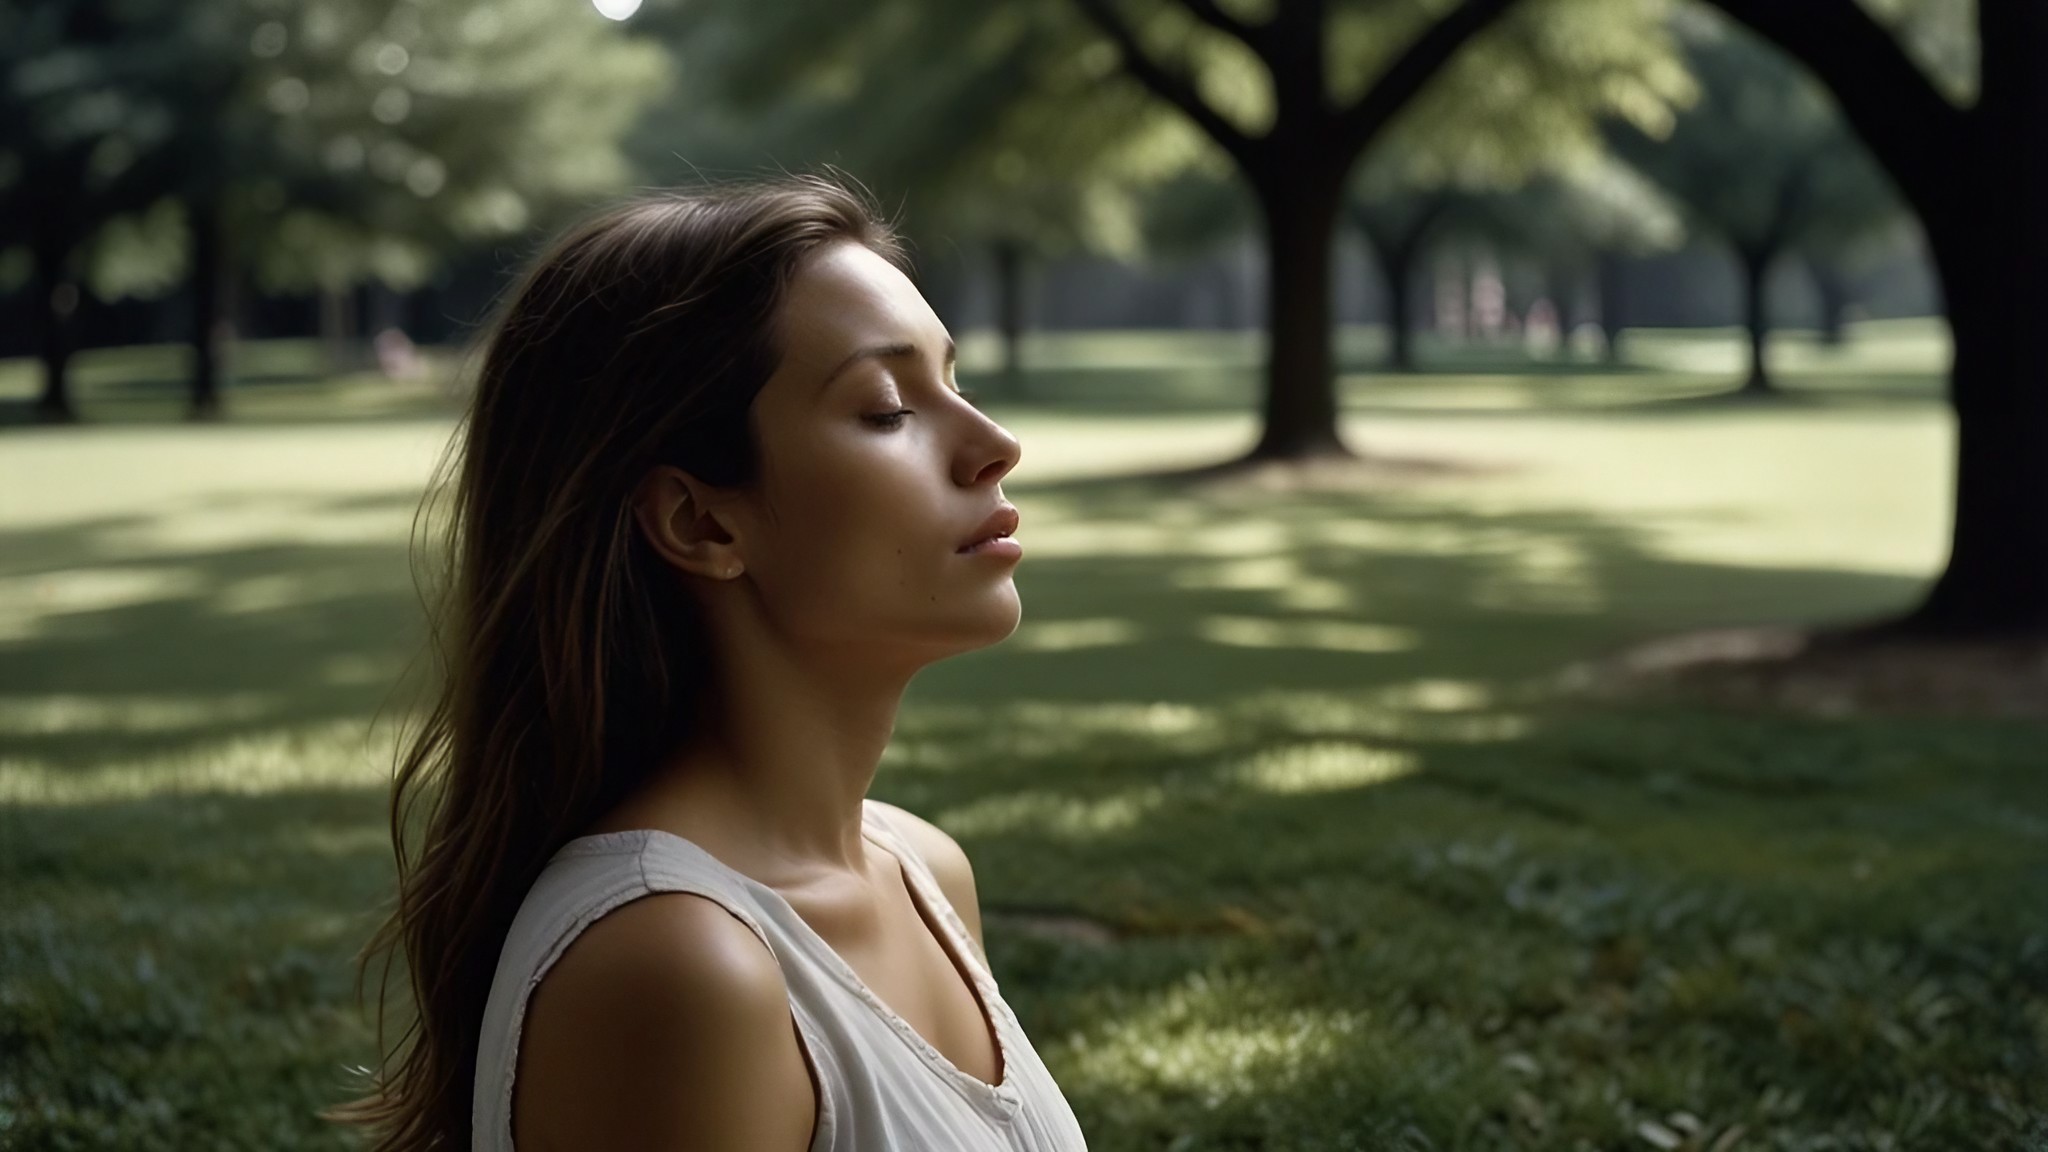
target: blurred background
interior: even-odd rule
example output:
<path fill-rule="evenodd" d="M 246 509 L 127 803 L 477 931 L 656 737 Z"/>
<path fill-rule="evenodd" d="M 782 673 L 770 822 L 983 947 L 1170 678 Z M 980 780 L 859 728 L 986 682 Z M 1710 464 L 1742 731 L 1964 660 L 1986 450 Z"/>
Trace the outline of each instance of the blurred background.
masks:
<path fill-rule="evenodd" d="M 920 286 L 961 344 L 960 381 L 1024 446 L 1004 491 L 1024 511 L 1023 624 L 1004 644 L 932 667 L 914 684 L 872 793 L 938 822 L 974 859 L 993 969 L 1097 1149 L 1879 1150 L 2048 1148 L 2048 203 L 2048 7 L 2014 0 L 435 0 L 8 0 L 0 32 L 0 1148 L 349 1148 L 359 1140 L 319 1120 L 378 1051 L 351 967 L 393 884 L 386 808 L 393 742 L 426 664 L 413 518 L 466 399 L 480 324 L 526 260 L 565 222 L 634 190 L 833 165 L 869 187 L 910 239 Z"/>

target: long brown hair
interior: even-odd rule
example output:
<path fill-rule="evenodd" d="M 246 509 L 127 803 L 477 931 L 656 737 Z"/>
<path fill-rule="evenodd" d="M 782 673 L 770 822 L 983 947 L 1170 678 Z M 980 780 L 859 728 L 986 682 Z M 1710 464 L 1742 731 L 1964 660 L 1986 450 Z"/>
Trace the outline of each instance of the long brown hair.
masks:
<path fill-rule="evenodd" d="M 375 1152 L 467 1149 L 480 1025 L 501 948 L 521 901 L 553 851 L 626 795 L 699 724 L 712 682 L 696 606 L 635 529 L 629 497 L 651 465 L 671 463 L 718 487 L 755 483 L 758 443 L 750 406 L 780 358 L 775 321 L 788 282 L 808 255 L 835 241 L 858 242 L 905 268 L 902 245 L 865 195 L 830 175 L 781 177 L 639 196 L 571 227 L 535 261 L 494 320 L 467 413 L 435 478 L 456 471 L 443 547 L 445 579 L 433 617 L 434 701 L 396 759 L 389 820 L 398 875 L 395 907 L 358 956 L 357 1002 L 374 957 L 384 956 L 376 1022 L 380 1068 L 367 1094 L 321 1113 L 325 1119 L 372 1129 Z M 394 958 L 406 963 L 413 1010 L 397 1051 L 385 1055 L 386 992 Z"/>

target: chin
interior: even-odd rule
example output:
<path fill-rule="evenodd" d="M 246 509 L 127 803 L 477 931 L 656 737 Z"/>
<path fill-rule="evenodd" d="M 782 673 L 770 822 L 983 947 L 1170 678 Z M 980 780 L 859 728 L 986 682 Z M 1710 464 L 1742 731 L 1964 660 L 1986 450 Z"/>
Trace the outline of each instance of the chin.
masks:
<path fill-rule="evenodd" d="M 983 610 L 973 613 L 960 621 L 960 627 L 952 630 L 960 651 L 970 651 L 995 645 L 1010 637 L 1020 626 L 1022 614 L 1020 602 L 1013 589 L 1005 594 L 991 596 L 984 604 Z"/>

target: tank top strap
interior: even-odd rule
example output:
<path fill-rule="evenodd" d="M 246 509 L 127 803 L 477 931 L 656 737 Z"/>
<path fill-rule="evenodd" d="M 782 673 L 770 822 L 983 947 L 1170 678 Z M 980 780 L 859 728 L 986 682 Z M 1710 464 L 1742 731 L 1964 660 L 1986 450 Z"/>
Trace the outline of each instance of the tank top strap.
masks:
<path fill-rule="evenodd" d="M 636 895 L 669 892 L 689 893 L 712 900 L 746 925 L 773 952 L 777 950 L 759 919 L 759 902 L 737 877 L 689 841 L 645 828 L 581 837 L 568 843 L 554 855 L 553 861 L 571 860 L 582 856 L 631 855 L 631 871 L 637 874 Z"/>
<path fill-rule="evenodd" d="M 906 872 L 927 905 L 932 908 L 951 939 L 953 946 L 975 968 L 977 984 L 993 989 L 993 975 L 982 958 L 969 931 L 927 861 L 906 836 L 899 831 L 899 824 L 874 802 L 864 802 L 864 823 L 870 835 L 902 861 Z"/>
<path fill-rule="evenodd" d="M 686 851 L 649 851 L 649 830 L 639 829 L 583 836 L 567 842 L 551 856 L 520 907 L 501 950 L 481 1029 L 472 1119 L 476 1152 L 507 1152 L 511 1147 L 511 1103 L 525 1011 L 533 990 L 582 932 L 598 919 L 626 903 L 657 892 L 684 892 L 708 898 L 745 924 L 774 953 L 779 952 L 758 917 L 759 904 L 734 877 Z"/>

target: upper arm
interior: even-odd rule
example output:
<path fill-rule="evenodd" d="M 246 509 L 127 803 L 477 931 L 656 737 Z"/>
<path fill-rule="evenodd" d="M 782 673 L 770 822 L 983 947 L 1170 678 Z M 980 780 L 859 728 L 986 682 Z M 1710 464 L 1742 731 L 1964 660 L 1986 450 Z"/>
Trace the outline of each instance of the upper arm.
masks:
<path fill-rule="evenodd" d="M 811 1138 L 817 1098 L 789 1009 L 787 989 L 775 959 L 749 928 L 710 899 L 686 893 L 658 893 L 633 900 L 585 927 L 533 992 L 526 1013 L 515 1085 L 515 1144 L 524 1152 L 577 1152 L 618 1149 L 627 1152 L 803 1152 Z"/>
<path fill-rule="evenodd" d="M 936 878 L 947 899 L 969 932 L 986 967 L 986 950 L 983 944 L 981 919 L 972 867 L 966 853 L 948 833 L 914 813 L 895 805 L 869 800 L 885 809 L 896 827 L 923 859 Z"/>

